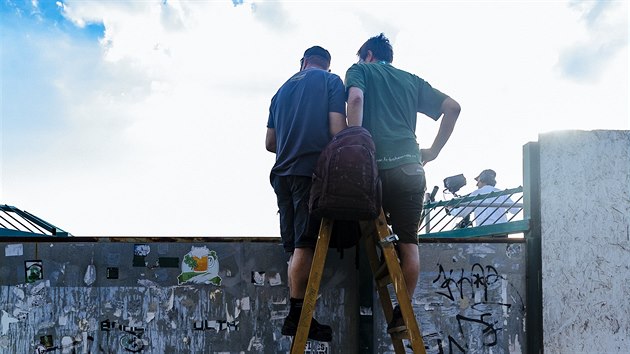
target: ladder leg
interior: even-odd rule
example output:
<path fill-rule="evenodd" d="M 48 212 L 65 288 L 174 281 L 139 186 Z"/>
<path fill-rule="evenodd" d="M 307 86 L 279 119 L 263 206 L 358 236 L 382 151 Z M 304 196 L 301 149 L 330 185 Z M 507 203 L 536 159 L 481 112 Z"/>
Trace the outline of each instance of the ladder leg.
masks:
<path fill-rule="evenodd" d="M 382 265 L 377 252 L 376 235 L 377 229 L 374 228 L 374 222 L 366 222 L 362 224 L 362 230 L 364 237 L 364 242 L 366 251 L 373 274 L 375 278 L 376 287 L 378 295 L 386 320 L 391 321 L 393 314 L 393 307 L 388 290 L 386 285 L 382 286 L 379 285 L 379 277 L 388 277 L 388 274 L 381 274 L 388 269 L 382 267 L 386 264 Z M 400 340 L 393 340 L 394 349 L 396 354 L 404 354 L 405 352 L 404 343 Z"/>
<path fill-rule="evenodd" d="M 310 272 L 303 305 L 296 333 L 292 345 L 291 354 L 295 354 L 304 353 L 312 318 L 314 311 L 320 285 L 331 234 L 334 220 L 327 218 L 322 218 L 321 223 Z"/>
<path fill-rule="evenodd" d="M 393 307 L 386 286 L 378 286 L 378 282 L 377 278 L 380 278 L 383 271 L 387 271 L 388 270 L 383 268 L 377 252 L 377 248 L 376 239 L 374 233 L 377 232 L 372 222 L 367 222 L 362 224 L 362 231 L 364 236 L 364 242 L 365 248 L 371 268 L 377 284 L 376 289 L 377 287 L 378 296 L 382 306 L 386 319 L 390 320 L 393 313 Z"/>
<path fill-rule="evenodd" d="M 381 211 L 380 217 L 373 222 L 376 229 L 375 235 L 382 248 L 382 253 L 387 269 L 385 276 L 389 275 L 389 279 L 393 285 L 407 330 L 401 334 L 395 333 L 391 335 L 396 353 L 404 353 L 405 351 L 402 339 L 404 338 L 409 340 L 414 353 L 426 354 L 424 345 L 417 321 L 415 317 L 406 285 L 399 262 L 397 253 L 392 242 L 386 240 L 390 233 L 383 211 Z M 381 275 L 379 274 L 376 281 L 379 294 L 385 315 L 389 322 L 392 318 L 392 305 L 386 283 L 381 281 Z M 376 244 L 369 249 L 368 253 L 373 253 L 371 260 L 372 268 L 376 275 L 384 272 L 378 270 L 382 267 L 376 255 Z M 376 258 L 373 264 L 372 258 Z"/>

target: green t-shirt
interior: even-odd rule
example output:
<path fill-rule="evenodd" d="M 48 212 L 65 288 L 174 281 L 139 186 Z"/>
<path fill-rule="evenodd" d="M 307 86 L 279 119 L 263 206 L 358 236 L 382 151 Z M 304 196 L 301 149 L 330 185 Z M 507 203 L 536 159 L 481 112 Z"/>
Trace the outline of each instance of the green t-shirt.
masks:
<path fill-rule="evenodd" d="M 363 125 L 372 135 L 376 146 L 376 158 L 379 169 L 390 169 L 404 164 L 421 162 L 421 156 L 415 133 L 417 116 L 418 111 L 436 120 L 441 117 L 441 105 L 447 96 L 417 76 L 394 67 L 390 64 L 385 62 L 361 63 L 352 65 L 348 70 L 345 78 L 346 94 L 351 87 L 357 87 L 364 92 Z"/>

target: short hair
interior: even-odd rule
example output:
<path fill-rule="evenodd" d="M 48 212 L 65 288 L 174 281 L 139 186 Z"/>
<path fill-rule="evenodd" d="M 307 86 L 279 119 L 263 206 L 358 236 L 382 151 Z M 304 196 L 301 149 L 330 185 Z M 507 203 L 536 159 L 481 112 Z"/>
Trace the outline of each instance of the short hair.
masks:
<path fill-rule="evenodd" d="M 494 186 L 492 187 L 496 186 L 496 173 L 494 170 L 490 169 L 485 169 L 476 177 L 475 178 L 476 181 L 479 181 L 487 185 Z"/>
<path fill-rule="evenodd" d="M 356 54 L 363 60 L 365 60 L 367 56 L 369 50 L 377 60 L 381 60 L 390 63 L 393 61 L 393 49 L 388 38 L 381 32 L 379 35 L 369 38 L 361 47 Z"/>
<path fill-rule="evenodd" d="M 309 48 L 305 51 L 302 59 L 308 59 L 310 63 L 323 68 L 328 69 L 330 65 L 331 57 L 330 53 L 322 47 L 318 46 L 314 46 Z"/>

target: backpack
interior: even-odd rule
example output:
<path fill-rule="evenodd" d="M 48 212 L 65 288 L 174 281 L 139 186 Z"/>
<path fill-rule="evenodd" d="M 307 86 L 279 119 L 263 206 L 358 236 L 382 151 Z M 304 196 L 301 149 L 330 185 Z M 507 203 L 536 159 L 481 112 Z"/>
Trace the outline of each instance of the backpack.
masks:
<path fill-rule="evenodd" d="M 365 128 L 358 126 L 353 126 L 345 129 L 336 134 L 320 154 L 314 171 L 309 203 L 310 212 L 315 216 L 331 218 L 337 220 L 373 220 L 379 216 L 381 209 L 381 184 L 378 174 L 378 169 L 375 158 L 375 146 L 371 135 Z"/>
<path fill-rule="evenodd" d="M 329 248 L 337 249 L 341 259 L 344 257 L 344 249 L 350 248 L 356 246 L 356 269 L 359 269 L 359 241 L 362 235 L 360 223 L 356 220 L 334 220 L 333 226 L 330 239 Z"/>

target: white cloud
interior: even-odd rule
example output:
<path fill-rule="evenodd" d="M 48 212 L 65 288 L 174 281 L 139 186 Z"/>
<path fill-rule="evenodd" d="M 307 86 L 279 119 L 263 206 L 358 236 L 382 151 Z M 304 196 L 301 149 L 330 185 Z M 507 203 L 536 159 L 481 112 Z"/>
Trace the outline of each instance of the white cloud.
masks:
<path fill-rule="evenodd" d="M 283 3 L 275 1 L 263 1 L 261 2 L 255 2 L 250 5 L 250 7 L 254 15 L 254 18 L 260 21 L 270 28 L 279 32 L 284 31 L 289 31 L 293 28 L 297 27 L 297 24 L 290 21 L 289 14 L 284 9 Z"/>
<path fill-rule="evenodd" d="M 581 15 L 587 33 L 561 52 L 558 64 L 559 69 L 564 76 L 579 82 L 590 82 L 597 81 L 611 61 L 623 50 L 627 52 L 628 40 L 628 11 L 627 2 L 603 1 L 573 1 L 573 6 Z"/>
<path fill-rule="evenodd" d="M 38 133 L 10 122 L 12 137 L 3 136 L 3 201 L 21 207 L 77 235 L 278 235 L 275 197 L 267 179 L 274 157 L 263 149 L 269 100 L 281 84 L 297 70 L 303 50 L 314 44 L 325 46 L 333 54 L 332 70 L 343 78 L 346 68 L 356 61 L 355 52 L 367 38 L 384 31 L 394 43 L 394 64 L 418 74 L 459 101 L 464 109 L 455 132 L 439 158 L 427 166 L 429 189 L 445 177 L 464 172 L 470 179 L 485 167 L 497 170 L 499 187 L 514 187 L 522 183 L 522 145 L 537 138 L 537 133 L 554 129 L 629 129 L 627 103 L 627 46 L 620 45 L 603 61 L 580 54 L 585 70 L 595 70 L 598 79 L 577 83 L 558 74 L 563 51 L 578 43 L 589 43 L 608 30 L 608 39 L 624 35 L 617 25 L 628 18 L 604 8 L 590 27 L 581 22 L 582 14 L 558 2 L 395 2 L 305 2 L 258 2 L 253 10 L 250 2 L 236 6 L 236 2 L 154 1 L 106 2 L 64 1 L 64 13 L 74 24 L 103 23 L 106 31 L 100 45 L 44 32 L 35 36 L 33 61 L 24 70 L 23 85 L 30 84 L 33 91 L 14 105 L 15 119 L 27 114 L 33 97 L 56 97 L 40 101 L 50 113 L 47 122 L 55 126 Z M 419 115 L 418 132 L 421 146 L 429 145 L 439 125 Z M 44 89 L 37 89 L 43 81 L 52 83 Z"/>

